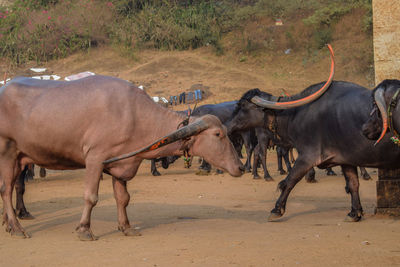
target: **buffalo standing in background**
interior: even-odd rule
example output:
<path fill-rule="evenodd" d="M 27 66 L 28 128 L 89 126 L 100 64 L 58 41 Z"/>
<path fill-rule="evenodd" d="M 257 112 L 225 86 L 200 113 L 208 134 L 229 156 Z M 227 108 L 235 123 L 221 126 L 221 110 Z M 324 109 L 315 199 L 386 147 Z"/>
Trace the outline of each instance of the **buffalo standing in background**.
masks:
<path fill-rule="evenodd" d="M 154 159 L 151 160 L 151 172 L 153 176 L 161 176 L 160 172 L 158 171 L 156 166 L 156 162 L 161 162 L 161 164 L 164 169 L 168 169 L 169 165 L 175 162 L 179 157 L 180 156 L 167 156 L 169 157 L 165 157 Z"/>

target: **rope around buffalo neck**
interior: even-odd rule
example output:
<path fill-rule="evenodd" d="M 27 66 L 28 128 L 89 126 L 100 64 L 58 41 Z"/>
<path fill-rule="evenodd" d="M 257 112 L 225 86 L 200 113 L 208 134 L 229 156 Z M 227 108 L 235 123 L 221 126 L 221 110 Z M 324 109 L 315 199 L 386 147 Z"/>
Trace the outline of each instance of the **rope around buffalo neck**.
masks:
<path fill-rule="evenodd" d="M 397 96 L 398 96 L 400 92 L 400 88 L 399 87 L 393 96 L 387 110 L 389 123 L 389 128 L 393 133 L 394 137 L 393 135 L 390 139 L 395 145 L 400 146 L 400 138 L 399 134 L 395 129 L 393 123 L 393 111 L 397 104 Z"/>

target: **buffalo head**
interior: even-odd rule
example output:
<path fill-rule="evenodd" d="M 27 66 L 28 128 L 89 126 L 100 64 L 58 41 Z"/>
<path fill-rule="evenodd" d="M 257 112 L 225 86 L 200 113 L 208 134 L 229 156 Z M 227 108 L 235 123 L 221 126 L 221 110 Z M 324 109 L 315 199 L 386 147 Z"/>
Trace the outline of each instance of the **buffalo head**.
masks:
<path fill-rule="evenodd" d="M 141 153 L 152 151 L 172 143 L 179 141 L 181 142 L 181 146 L 180 151 L 187 151 L 190 155 L 203 157 L 206 160 L 218 168 L 226 171 L 233 176 L 238 176 L 242 175 L 244 168 L 229 138 L 228 137 L 226 128 L 216 116 L 210 115 L 206 115 L 201 117 L 195 118 L 193 122 L 157 140 L 145 147 L 139 150 L 116 157 L 104 161 L 103 164 L 107 164 L 134 156 Z"/>
<path fill-rule="evenodd" d="M 244 168 L 235 150 L 233 145 L 228 137 L 226 128 L 216 116 L 210 115 L 206 115 L 196 119 L 196 122 L 200 120 L 206 122 L 209 127 L 208 128 L 193 136 L 186 142 L 188 146 L 190 154 L 202 157 L 212 165 L 219 169 L 225 170 L 233 176 L 238 176 L 242 175 Z"/>
<path fill-rule="evenodd" d="M 381 83 L 374 89 L 372 94 L 373 96 L 374 107 L 368 120 L 368 121 L 363 124 L 362 129 L 363 134 L 368 138 L 372 140 L 377 140 L 375 144 L 377 144 L 384 136 L 388 130 L 392 131 L 397 129 L 398 132 L 400 129 L 400 109 L 398 104 L 397 106 L 397 100 L 399 95 L 400 85 L 400 80 L 386 80 Z M 389 129 L 391 122 L 394 129 Z"/>

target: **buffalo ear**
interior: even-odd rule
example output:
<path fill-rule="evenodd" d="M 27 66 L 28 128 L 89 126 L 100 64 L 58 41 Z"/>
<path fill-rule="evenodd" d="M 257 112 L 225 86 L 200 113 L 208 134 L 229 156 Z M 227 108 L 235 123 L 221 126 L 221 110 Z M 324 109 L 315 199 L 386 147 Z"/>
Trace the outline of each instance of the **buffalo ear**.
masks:
<path fill-rule="evenodd" d="M 362 125 L 362 134 L 366 137 L 371 140 L 376 140 L 379 138 L 382 131 L 382 121 L 379 115 L 378 114 L 377 116 L 378 112 L 375 112 L 369 120 Z"/>

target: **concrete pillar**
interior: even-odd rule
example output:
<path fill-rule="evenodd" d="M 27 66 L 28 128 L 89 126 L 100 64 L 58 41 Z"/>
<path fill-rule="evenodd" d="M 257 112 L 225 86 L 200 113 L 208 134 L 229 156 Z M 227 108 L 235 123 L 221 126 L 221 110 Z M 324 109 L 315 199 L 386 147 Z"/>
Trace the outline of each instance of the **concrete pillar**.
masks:
<path fill-rule="evenodd" d="M 386 170 L 380 169 L 378 170 L 377 193 L 377 206 L 376 211 L 377 213 L 395 215 L 400 215 L 400 169 L 390 170 Z"/>
<path fill-rule="evenodd" d="M 373 33 L 374 51 L 375 73 L 375 81 L 376 85 L 385 79 L 400 79 L 400 0 L 373 0 Z"/>
<path fill-rule="evenodd" d="M 400 0 L 373 0 L 373 36 L 374 50 L 375 72 L 375 81 L 376 85 L 385 79 L 400 79 Z M 394 170 L 387 170 L 379 169 L 378 173 L 377 190 L 377 213 L 382 213 L 396 215 L 400 215 L 400 169 Z"/>

